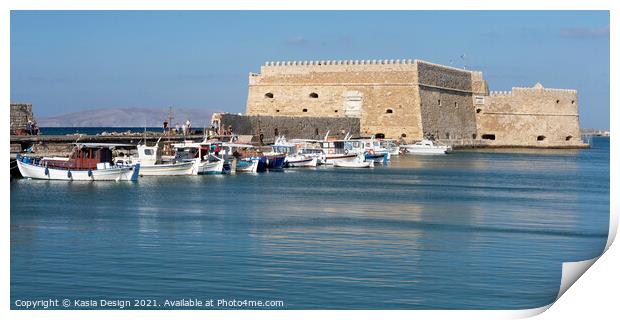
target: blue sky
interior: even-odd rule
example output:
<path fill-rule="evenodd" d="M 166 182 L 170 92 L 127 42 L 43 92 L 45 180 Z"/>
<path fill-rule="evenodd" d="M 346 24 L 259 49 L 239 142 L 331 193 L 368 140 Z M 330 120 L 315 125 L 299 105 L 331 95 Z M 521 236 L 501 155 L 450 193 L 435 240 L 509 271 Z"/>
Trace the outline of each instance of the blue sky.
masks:
<path fill-rule="evenodd" d="M 420 59 L 483 71 L 491 90 L 509 90 L 513 86 L 533 86 L 537 81 L 548 87 L 579 89 L 581 122 L 583 127 L 609 128 L 609 14 L 605 11 L 514 11 L 510 12 L 404 11 L 299 11 L 209 11 L 167 12 L 51 11 L 47 12 L 13 11 L 11 17 L 11 102 L 32 102 L 37 116 L 43 117 L 92 108 L 141 107 L 166 107 L 201 108 L 232 112 L 244 112 L 248 72 L 258 72 L 265 61 L 291 60 Z"/>

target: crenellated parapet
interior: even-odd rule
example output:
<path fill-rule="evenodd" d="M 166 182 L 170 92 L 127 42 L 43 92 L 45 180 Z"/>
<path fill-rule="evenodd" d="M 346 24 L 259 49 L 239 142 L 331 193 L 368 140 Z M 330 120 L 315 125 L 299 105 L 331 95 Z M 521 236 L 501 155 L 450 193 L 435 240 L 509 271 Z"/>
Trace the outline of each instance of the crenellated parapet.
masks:
<path fill-rule="evenodd" d="M 396 71 L 415 72 L 415 62 L 411 59 L 358 59 L 356 60 L 309 60 L 295 61 L 269 61 L 264 63 L 261 67 L 260 75 L 303 74 L 313 72 L 351 72 L 378 71 L 382 72 L 387 71 Z"/>
<path fill-rule="evenodd" d="M 492 96 L 503 96 L 512 95 L 512 91 L 490 91 L 489 95 Z"/>
<path fill-rule="evenodd" d="M 263 64 L 264 67 L 277 67 L 300 66 L 329 66 L 352 65 L 411 65 L 414 63 L 412 59 L 386 59 L 380 60 L 374 59 L 372 60 L 315 60 L 307 61 L 309 60 L 299 61 L 268 61 Z"/>
<path fill-rule="evenodd" d="M 535 86 L 531 87 L 513 87 L 511 91 L 490 91 L 490 96 L 501 96 L 518 95 L 547 96 L 559 96 L 557 97 L 566 96 L 577 96 L 577 90 L 571 89 L 549 88 L 544 88 L 539 82 Z"/>

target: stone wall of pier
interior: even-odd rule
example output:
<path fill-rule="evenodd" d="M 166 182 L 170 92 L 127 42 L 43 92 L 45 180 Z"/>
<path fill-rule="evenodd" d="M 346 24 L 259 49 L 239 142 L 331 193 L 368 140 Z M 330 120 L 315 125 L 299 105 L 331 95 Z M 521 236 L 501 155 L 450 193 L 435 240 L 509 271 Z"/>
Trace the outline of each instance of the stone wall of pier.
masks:
<path fill-rule="evenodd" d="M 12 133 L 18 130 L 25 130 L 28 121 L 35 121 L 32 110 L 32 104 L 20 103 L 10 103 L 10 129 Z"/>
<path fill-rule="evenodd" d="M 221 128 L 227 128 L 232 125 L 233 133 L 241 135 L 254 135 L 252 142 L 257 142 L 261 131 L 264 137 L 263 140 L 266 143 L 274 141 L 276 128 L 279 135 L 283 135 L 288 139 L 300 138 L 307 139 L 316 139 L 323 138 L 329 130 L 329 137 L 335 137 L 342 138 L 348 133 L 357 136 L 360 134 L 359 128 L 360 128 L 359 118 L 310 117 L 274 116 L 240 115 L 236 114 L 221 113 L 213 115 L 214 120 L 219 120 Z"/>

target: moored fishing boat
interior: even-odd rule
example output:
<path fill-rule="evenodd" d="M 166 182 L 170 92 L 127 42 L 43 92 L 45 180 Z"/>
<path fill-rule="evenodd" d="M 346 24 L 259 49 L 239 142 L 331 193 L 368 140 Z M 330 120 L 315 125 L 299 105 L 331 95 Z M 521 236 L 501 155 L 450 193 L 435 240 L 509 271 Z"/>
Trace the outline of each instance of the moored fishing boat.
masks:
<path fill-rule="evenodd" d="M 356 139 L 345 141 L 345 149 L 350 152 L 348 153 L 363 154 L 366 161 L 372 161 L 376 163 L 387 163 L 391 156 L 387 149 L 382 147 L 379 140 L 371 139 Z"/>
<path fill-rule="evenodd" d="M 357 154 L 345 149 L 345 140 L 332 140 L 330 141 L 325 141 L 321 142 L 321 147 L 325 155 L 325 159 L 324 163 L 327 165 L 333 165 L 335 162 L 352 161 L 357 157 Z"/>
<path fill-rule="evenodd" d="M 389 139 L 380 139 L 379 142 L 381 147 L 385 148 L 391 156 L 398 156 L 400 153 L 400 148 L 397 142 L 397 140 Z"/>
<path fill-rule="evenodd" d="M 300 155 L 288 156 L 286 158 L 286 166 L 289 167 L 316 167 L 317 165 L 318 158 L 299 154 Z"/>
<path fill-rule="evenodd" d="M 266 155 L 285 154 L 284 165 L 286 167 L 315 167 L 318 161 L 316 157 L 300 154 L 301 143 L 292 143 L 287 141 L 284 136 L 280 136 L 272 147 L 272 152 Z"/>
<path fill-rule="evenodd" d="M 258 159 L 250 160 L 252 159 L 244 160 L 241 159 L 236 161 L 236 172 L 254 173 L 258 172 L 259 161 Z"/>
<path fill-rule="evenodd" d="M 137 156 L 128 156 L 116 157 L 113 162 L 118 165 L 129 165 L 137 163 L 141 163 L 140 172 L 140 176 L 166 176 L 187 175 L 191 175 L 193 171 L 193 164 L 190 162 L 173 160 L 168 162 L 163 162 L 158 142 L 155 146 L 147 146 L 143 144 L 136 145 L 137 152 Z"/>
<path fill-rule="evenodd" d="M 452 147 L 450 146 L 440 144 L 432 140 L 424 139 L 415 143 L 401 146 L 406 152 L 410 154 L 425 155 L 429 155 L 446 154 L 452 152 Z"/>
<path fill-rule="evenodd" d="M 184 141 L 184 142 L 172 145 L 175 150 L 175 161 L 180 162 L 190 162 L 193 164 L 192 171 L 192 175 L 205 174 L 219 174 L 226 173 L 225 160 L 219 156 L 221 149 L 221 142 L 203 142 L 197 143 L 190 141 Z"/>
<path fill-rule="evenodd" d="M 303 155 L 307 157 L 317 158 L 317 165 L 321 165 L 325 163 L 325 154 L 321 147 L 321 142 L 317 140 L 305 139 L 294 139 L 289 141 L 298 145 L 297 150 L 298 154 Z"/>
<path fill-rule="evenodd" d="M 265 154 L 266 164 L 266 168 L 270 170 L 280 170 L 284 168 L 285 164 L 286 154 L 268 153 L 270 154 Z"/>
<path fill-rule="evenodd" d="M 254 156 L 243 159 L 243 160 L 248 161 L 257 161 L 257 165 L 256 172 L 265 172 L 267 169 L 267 157 L 265 156 Z"/>
<path fill-rule="evenodd" d="M 19 170 L 22 176 L 26 178 L 49 180 L 84 181 L 137 181 L 140 170 L 140 164 L 125 166 L 117 166 L 112 163 L 112 149 L 117 145 L 113 144 L 93 143 L 80 143 L 75 146 L 71 154 L 68 158 L 49 158 L 35 159 L 25 156 L 18 155 L 16 159 Z"/>
<path fill-rule="evenodd" d="M 260 158 L 257 157 L 253 159 L 248 155 L 257 154 L 254 145 L 247 144 L 228 142 L 222 142 L 223 156 L 230 168 L 231 173 L 240 172 L 247 172 L 254 173 L 259 171 Z M 264 159 L 263 161 L 263 170 L 264 172 Z"/>
<path fill-rule="evenodd" d="M 334 163 L 334 167 L 356 168 L 369 168 L 374 167 L 374 161 L 366 161 L 364 156 L 360 154 L 358 157 L 357 157 L 352 161 L 335 161 Z"/>

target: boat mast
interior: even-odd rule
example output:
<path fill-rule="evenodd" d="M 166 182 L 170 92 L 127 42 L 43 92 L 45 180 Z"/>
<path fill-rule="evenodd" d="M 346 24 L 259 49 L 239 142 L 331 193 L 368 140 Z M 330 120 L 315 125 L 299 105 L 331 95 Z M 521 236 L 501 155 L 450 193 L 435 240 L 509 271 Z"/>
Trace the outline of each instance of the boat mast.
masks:
<path fill-rule="evenodd" d="M 172 122 L 173 118 L 174 120 L 172 106 L 169 107 L 168 118 L 168 132 L 169 134 L 173 125 Z M 168 135 L 168 140 L 170 143 L 170 135 Z M 164 136 L 166 133 L 167 132 L 164 132 Z"/>

